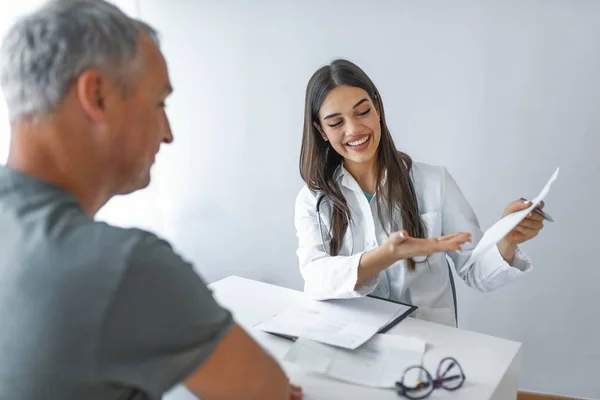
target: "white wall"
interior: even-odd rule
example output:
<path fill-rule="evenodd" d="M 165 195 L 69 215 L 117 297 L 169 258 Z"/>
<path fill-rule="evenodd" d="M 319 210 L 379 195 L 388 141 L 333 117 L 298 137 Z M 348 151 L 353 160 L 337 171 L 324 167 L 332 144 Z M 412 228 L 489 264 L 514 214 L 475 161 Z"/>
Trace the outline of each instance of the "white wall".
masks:
<path fill-rule="evenodd" d="M 295 255 L 296 242 L 293 224 L 294 199 L 301 185 L 297 166 L 301 134 L 305 82 L 317 67 L 340 55 L 360 64 L 380 87 L 396 143 L 420 161 L 446 165 L 455 176 L 486 227 L 495 221 L 509 200 L 536 194 L 557 165 L 562 171 L 548 199 L 548 210 L 556 219 L 539 238 L 523 247 L 535 262 L 535 270 L 511 286 L 490 294 L 477 293 L 458 282 L 461 327 L 524 342 L 521 386 L 525 389 L 594 398 L 599 397 L 600 331 L 593 294 L 597 292 L 600 273 L 594 261 L 596 208 L 600 185 L 598 156 L 600 119 L 600 3 L 591 0 L 535 1 L 387 1 L 281 0 L 172 2 L 164 0 L 117 0 L 131 15 L 140 15 L 160 29 L 175 88 L 168 110 L 177 140 L 159 156 L 151 187 L 130 197 L 114 199 L 99 216 L 120 225 L 139 225 L 166 235 L 209 281 L 236 274 L 299 289 L 302 285 Z M 0 0 L 0 33 L 15 10 L 27 7 L 28 1 Z M 0 164 L 7 145 L 5 111 L 0 104 Z M 188 398 L 184 391 L 174 391 L 170 400 Z"/>
<path fill-rule="evenodd" d="M 176 92 L 168 107 L 176 140 L 161 156 L 153 177 L 163 197 L 164 232 L 210 282 L 232 273 L 296 288 L 302 287 L 295 254 L 296 243 L 293 221 L 294 199 L 301 185 L 298 164 L 305 84 L 316 68 L 340 55 L 359 63 L 380 87 L 397 144 L 420 161 L 446 165 L 455 176 L 486 228 L 498 218 L 509 200 L 537 194 L 556 166 L 562 171 L 548 199 L 547 209 L 556 219 L 539 238 L 523 247 L 535 262 L 535 270 L 511 286 L 483 296 L 458 282 L 461 327 L 524 342 L 521 388 L 565 395 L 599 397 L 600 387 L 596 374 L 600 367 L 600 329 L 593 294 L 597 292 L 600 273 L 594 259 L 599 191 L 598 160 L 600 117 L 600 3 L 592 1 L 369 1 L 199 1 L 178 3 L 156 0 L 141 0 L 141 15 L 160 29 Z"/>

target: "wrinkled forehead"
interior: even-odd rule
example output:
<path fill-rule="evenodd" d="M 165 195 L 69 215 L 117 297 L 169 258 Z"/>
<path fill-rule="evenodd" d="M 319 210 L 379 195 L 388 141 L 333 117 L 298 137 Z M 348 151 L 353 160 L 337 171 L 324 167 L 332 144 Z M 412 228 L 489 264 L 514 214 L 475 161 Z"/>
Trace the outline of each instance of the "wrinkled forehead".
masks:
<path fill-rule="evenodd" d="M 141 64 L 142 70 L 142 80 L 146 80 L 145 84 L 155 84 L 161 88 L 171 86 L 165 57 L 157 44 L 149 35 L 142 33 L 139 38 L 140 48 L 139 56 L 137 61 Z"/>

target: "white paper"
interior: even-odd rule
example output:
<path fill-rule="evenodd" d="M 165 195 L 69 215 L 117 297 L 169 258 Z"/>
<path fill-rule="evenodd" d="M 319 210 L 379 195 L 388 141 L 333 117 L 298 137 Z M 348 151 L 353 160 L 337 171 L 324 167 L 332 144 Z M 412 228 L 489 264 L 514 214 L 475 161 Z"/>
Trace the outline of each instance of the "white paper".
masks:
<path fill-rule="evenodd" d="M 324 317 L 315 312 L 298 308 L 276 315 L 272 318 L 256 326 L 257 329 L 272 333 L 310 339 L 324 343 L 341 347 L 348 349 L 355 349 L 371 338 L 378 330 L 378 326 L 371 326 L 363 324 L 350 322 Z"/>
<path fill-rule="evenodd" d="M 527 209 L 507 215 L 490 227 L 484 234 L 481 239 L 473 250 L 469 258 L 461 269 L 461 272 L 465 270 L 486 252 L 499 242 L 519 224 L 548 194 L 553 183 L 556 179 L 559 172 L 559 168 L 557 168 L 538 196 L 531 201 L 531 205 Z"/>
<path fill-rule="evenodd" d="M 352 351 L 331 346 L 305 339 L 298 339 L 285 356 L 284 360 L 305 369 L 359 385 L 381 388 L 393 388 L 404 372 L 408 367 L 422 364 L 423 357 L 425 350 L 425 342 L 415 338 L 396 335 L 378 334 L 356 350 Z"/>
<path fill-rule="evenodd" d="M 302 309 L 318 312 L 322 317 L 327 318 L 336 319 L 348 322 L 355 322 L 371 326 L 377 326 L 378 329 L 387 325 L 399 316 L 410 310 L 410 306 L 388 301 L 367 297 L 359 297 L 361 298 L 339 299 L 335 299 L 324 301 L 317 301 L 307 300 L 301 304 Z"/>
<path fill-rule="evenodd" d="M 390 322 L 410 309 L 410 307 L 402 304 L 366 297 L 361 298 L 329 300 L 325 301 L 317 301 L 306 299 L 259 324 L 255 328 L 267 332 L 308 339 L 348 349 L 355 349 L 364 343 Z"/>

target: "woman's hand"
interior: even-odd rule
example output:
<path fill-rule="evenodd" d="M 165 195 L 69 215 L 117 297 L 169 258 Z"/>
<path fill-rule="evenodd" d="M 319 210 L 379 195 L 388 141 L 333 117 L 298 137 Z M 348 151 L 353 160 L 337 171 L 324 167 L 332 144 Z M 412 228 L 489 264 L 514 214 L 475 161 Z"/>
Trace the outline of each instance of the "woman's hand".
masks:
<path fill-rule="evenodd" d="M 460 232 L 445 236 L 434 238 L 429 238 L 423 239 L 410 237 L 407 232 L 405 230 L 391 234 L 385 244 L 397 260 L 406 259 L 419 256 L 428 256 L 434 253 L 452 251 L 460 251 L 462 244 L 467 243 L 471 241 L 471 234 L 464 232 Z"/>
<path fill-rule="evenodd" d="M 291 384 L 290 385 L 290 400 L 301 400 L 303 397 L 302 388 L 298 386 Z"/>
<path fill-rule="evenodd" d="M 532 212 L 518 224 L 505 238 L 510 244 L 517 245 L 525 242 L 537 236 L 543 227 L 543 217 L 540 215 Z M 518 200 L 509 204 L 504 211 L 504 216 L 523 210 L 531 206 L 531 202 L 525 202 L 522 200 Z M 535 208 L 543 209 L 544 205 L 543 201 Z"/>
<path fill-rule="evenodd" d="M 461 245 L 471 241 L 471 235 L 463 232 L 436 238 L 418 239 L 409 236 L 407 231 L 402 231 L 393 233 L 384 244 L 376 248 L 363 253 L 359 262 L 357 281 L 355 285 L 355 289 L 359 287 L 369 279 L 396 262 L 401 260 L 419 256 L 428 256 L 436 252 L 457 251 L 461 250 Z"/>
<path fill-rule="evenodd" d="M 525 242 L 537 236 L 543 227 L 543 217 L 538 214 L 532 212 L 524 219 L 508 234 L 504 237 L 502 241 L 498 243 L 498 248 L 504 259 L 511 265 L 514 259 L 514 255 L 517 245 Z M 504 211 L 504 216 L 526 209 L 532 205 L 530 201 L 517 200 L 509 204 Z M 536 208 L 541 209 L 545 206 L 543 200 Z"/>

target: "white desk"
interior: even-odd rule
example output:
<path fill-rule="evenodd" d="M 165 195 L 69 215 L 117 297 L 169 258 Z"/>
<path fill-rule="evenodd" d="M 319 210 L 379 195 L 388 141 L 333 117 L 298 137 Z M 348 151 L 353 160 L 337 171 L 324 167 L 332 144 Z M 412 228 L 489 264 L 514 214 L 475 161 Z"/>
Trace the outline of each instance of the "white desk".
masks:
<path fill-rule="evenodd" d="M 407 318 L 388 332 L 418 337 L 428 342 L 424 363 L 433 375 L 438 363 L 444 356 L 454 356 L 463 368 L 467 379 L 462 388 L 454 392 L 437 389 L 429 399 L 500 400 L 516 399 L 518 383 L 518 372 L 521 360 L 519 343 L 472 332 L 431 323 L 413 318 Z M 234 276 L 231 276 L 210 285 L 218 301 L 225 307 L 232 311 L 237 322 L 242 326 L 265 348 L 280 361 L 293 342 L 269 334 L 252 330 L 253 326 L 292 304 L 297 299 L 304 294 L 301 292 Z M 358 399 L 375 400 L 395 400 L 402 399 L 392 390 L 381 390 L 362 387 L 331 379 L 302 370 L 288 363 L 282 363 L 283 367 L 292 381 L 303 387 L 306 400 L 336 400 Z M 184 389 L 177 389 L 176 393 L 170 394 L 165 400 L 181 400 L 190 398 L 183 393 Z"/>

